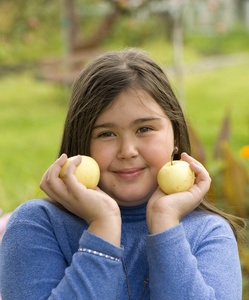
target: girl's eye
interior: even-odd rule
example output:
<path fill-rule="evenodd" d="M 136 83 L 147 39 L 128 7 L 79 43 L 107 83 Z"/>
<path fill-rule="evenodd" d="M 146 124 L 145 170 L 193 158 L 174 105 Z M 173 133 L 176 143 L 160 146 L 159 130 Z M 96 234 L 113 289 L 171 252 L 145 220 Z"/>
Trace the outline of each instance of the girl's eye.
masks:
<path fill-rule="evenodd" d="M 110 137 L 114 136 L 114 133 L 110 132 L 103 132 L 99 134 L 98 137 Z"/>
<path fill-rule="evenodd" d="M 137 132 L 139 133 L 143 133 L 153 130 L 151 128 L 147 127 L 142 127 L 138 129 Z"/>

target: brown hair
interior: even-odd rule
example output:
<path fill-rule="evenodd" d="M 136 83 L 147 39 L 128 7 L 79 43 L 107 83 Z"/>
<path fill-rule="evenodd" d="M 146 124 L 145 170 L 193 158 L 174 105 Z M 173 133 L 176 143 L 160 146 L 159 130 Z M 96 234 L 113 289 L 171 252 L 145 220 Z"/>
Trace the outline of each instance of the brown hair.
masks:
<path fill-rule="evenodd" d="M 179 149 L 174 158 L 179 159 L 182 152 L 191 153 L 190 141 L 187 127 L 181 107 L 174 93 L 167 77 L 163 71 L 151 58 L 140 51 L 131 48 L 130 50 L 110 52 L 101 56 L 85 67 L 73 85 L 71 99 L 67 116 L 59 155 L 65 153 L 69 156 L 80 154 L 85 155 L 90 155 L 90 148 L 91 132 L 95 122 L 102 111 L 123 91 L 129 88 L 140 88 L 148 92 L 162 108 L 171 121 L 173 127 L 175 142 Z M 242 220 L 222 212 L 214 207 L 205 197 L 197 210 L 211 212 L 220 215 L 228 221 L 236 236 L 236 223 Z"/>

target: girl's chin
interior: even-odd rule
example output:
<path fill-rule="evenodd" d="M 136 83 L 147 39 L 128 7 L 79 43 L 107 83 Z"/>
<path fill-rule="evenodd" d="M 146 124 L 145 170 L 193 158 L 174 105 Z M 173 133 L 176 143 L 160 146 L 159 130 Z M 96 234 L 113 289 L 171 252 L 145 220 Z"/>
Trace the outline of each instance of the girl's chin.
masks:
<path fill-rule="evenodd" d="M 119 206 L 125 206 L 129 207 L 142 205 L 143 204 L 149 201 L 150 198 L 154 191 L 147 194 L 137 195 L 135 196 L 133 192 L 130 196 L 126 194 L 125 197 L 123 196 L 120 197 L 119 195 L 113 195 L 114 200 L 115 199 Z"/>
<path fill-rule="evenodd" d="M 99 185 L 100 189 L 106 193 L 111 197 L 117 202 L 119 206 L 136 206 L 141 205 L 149 201 L 150 198 L 157 188 L 157 185 L 153 186 L 151 186 L 145 190 L 144 184 L 143 187 L 141 187 L 137 185 L 132 187 L 126 187 L 110 189 L 109 187 Z"/>

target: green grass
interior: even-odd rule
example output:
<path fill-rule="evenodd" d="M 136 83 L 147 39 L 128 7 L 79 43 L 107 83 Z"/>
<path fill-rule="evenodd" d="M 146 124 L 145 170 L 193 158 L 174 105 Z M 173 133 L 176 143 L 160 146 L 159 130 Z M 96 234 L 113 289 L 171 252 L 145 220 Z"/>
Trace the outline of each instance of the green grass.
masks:
<path fill-rule="evenodd" d="M 185 44 L 194 49 L 203 55 L 207 55 L 228 54 L 248 51 L 249 47 L 248 31 L 245 27 L 243 23 L 238 23 L 231 28 L 226 32 L 220 34 L 214 31 L 212 34 L 198 34 L 191 32 L 185 32 L 184 41 L 185 39 Z"/>
<path fill-rule="evenodd" d="M 66 98 L 63 89 L 44 82 L 38 82 L 28 76 L 17 77 L 1 78 L 0 83 L 1 96 L 0 125 L 1 130 L 0 147 L 0 207 L 5 211 L 10 211 L 23 202 L 31 198 L 40 196 L 39 183 L 42 175 L 55 158 L 61 136 L 61 129 L 63 125 L 66 108 Z"/>

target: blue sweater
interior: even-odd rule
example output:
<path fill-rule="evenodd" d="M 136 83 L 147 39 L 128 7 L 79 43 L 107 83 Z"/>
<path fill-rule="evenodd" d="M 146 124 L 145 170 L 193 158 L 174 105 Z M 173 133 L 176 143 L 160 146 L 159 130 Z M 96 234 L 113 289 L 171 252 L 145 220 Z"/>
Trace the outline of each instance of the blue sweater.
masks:
<path fill-rule="evenodd" d="M 193 212 L 182 219 L 180 224 L 164 232 L 153 235 L 148 234 L 146 219 L 146 205 L 130 208 L 121 208 L 122 218 L 122 247 L 115 246 L 92 234 L 87 231 L 87 223 L 73 214 L 64 211 L 41 199 L 25 202 L 13 213 L 7 226 L 0 250 L 0 287 L 3 300 L 24 300 L 49 299 L 68 300 L 79 299 L 124 300 L 129 299 L 126 276 L 122 262 L 122 257 L 127 271 L 132 300 L 140 300 L 145 280 L 149 271 L 149 283 L 146 288 L 143 299 L 198 300 L 210 299 L 235 300 L 242 299 L 242 284 L 240 264 L 237 246 L 233 233 L 227 222 L 218 216 L 206 213 Z"/>

